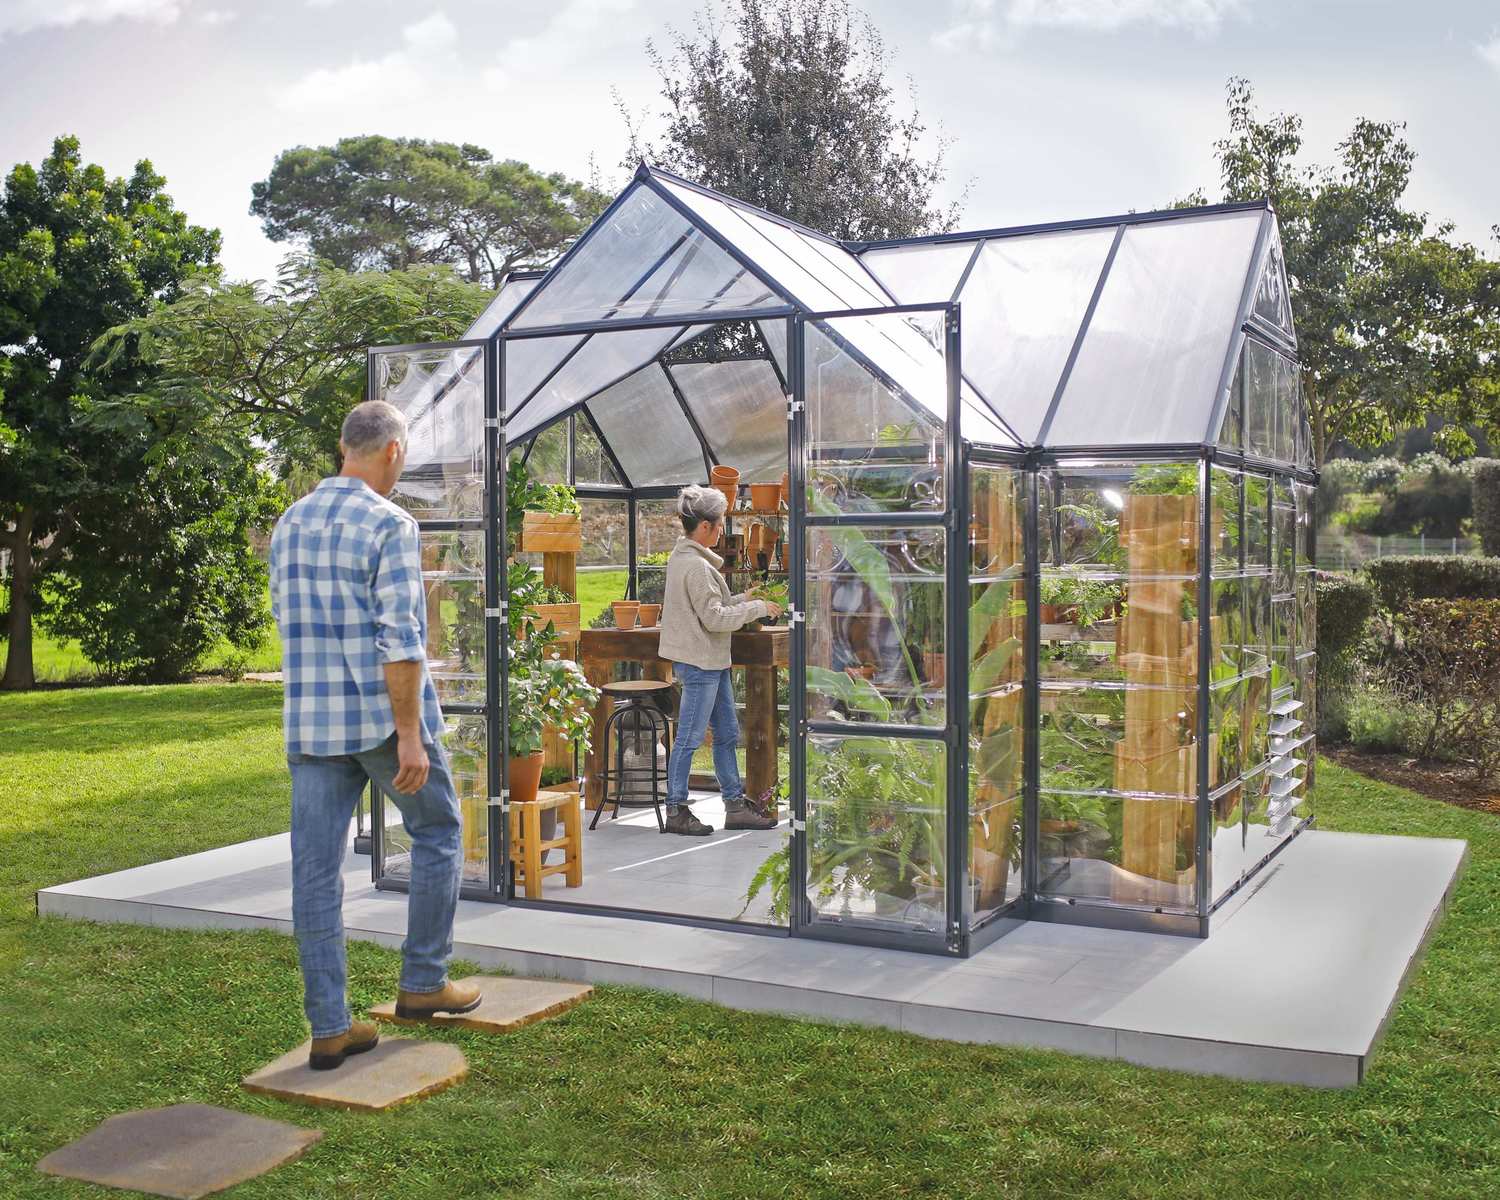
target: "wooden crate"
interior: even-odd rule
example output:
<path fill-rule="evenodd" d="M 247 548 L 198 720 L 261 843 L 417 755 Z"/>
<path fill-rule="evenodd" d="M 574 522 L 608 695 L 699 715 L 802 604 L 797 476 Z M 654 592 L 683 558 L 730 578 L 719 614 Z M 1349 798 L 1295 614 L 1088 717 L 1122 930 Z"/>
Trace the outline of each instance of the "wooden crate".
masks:
<path fill-rule="evenodd" d="M 581 516 L 574 514 L 558 514 L 531 512 L 527 511 L 524 515 L 519 548 L 524 552 L 559 552 L 576 553 L 581 550 Z"/>

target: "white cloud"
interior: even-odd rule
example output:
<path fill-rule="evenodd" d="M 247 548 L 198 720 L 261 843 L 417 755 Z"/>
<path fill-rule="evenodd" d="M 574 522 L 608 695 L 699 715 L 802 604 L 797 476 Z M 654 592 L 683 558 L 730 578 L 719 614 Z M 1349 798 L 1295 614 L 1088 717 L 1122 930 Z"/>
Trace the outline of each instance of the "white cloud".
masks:
<path fill-rule="evenodd" d="M 612 34 L 627 29 L 638 41 L 644 37 L 643 30 L 615 19 L 635 8 L 635 0 L 569 0 L 540 32 L 531 36 L 514 38 L 503 47 L 493 64 L 484 70 L 481 77 L 485 86 L 493 90 L 502 89 L 517 77 L 543 70 L 556 73 L 585 54 L 595 52 Z"/>
<path fill-rule="evenodd" d="M 377 99 L 388 101 L 419 96 L 440 64 L 453 69 L 447 55 L 458 39 L 458 30 L 443 12 L 435 12 L 422 20 L 406 26 L 401 31 L 402 46 L 376 59 L 356 59 L 336 68 L 317 68 L 278 92 L 276 103 L 282 109 L 292 111 L 337 108 Z"/>
<path fill-rule="evenodd" d="M 0 6 L 0 37 L 50 27 L 68 27 L 83 23 L 101 24 L 118 19 L 151 21 L 161 24 L 175 23 L 190 0 L 8 0 Z"/>
<path fill-rule="evenodd" d="M 213 27 L 227 24 L 237 19 L 237 14 L 233 11 L 222 9 L 210 9 L 202 12 L 196 18 L 198 23 L 207 26 Z"/>
<path fill-rule="evenodd" d="M 1022 32 L 1029 29 L 1048 29 L 1107 34 L 1132 25 L 1186 30 L 1203 36 L 1215 32 L 1225 19 L 1242 10 L 1245 0 L 997 0 L 954 0 L 959 20 L 934 36 L 933 41 L 942 50 L 953 51 L 971 47 L 986 49 L 1014 43 Z"/>
<path fill-rule="evenodd" d="M 1496 31 L 1487 42 L 1476 45 L 1476 50 L 1480 57 L 1492 67 L 1500 72 L 1500 31 Z"/>

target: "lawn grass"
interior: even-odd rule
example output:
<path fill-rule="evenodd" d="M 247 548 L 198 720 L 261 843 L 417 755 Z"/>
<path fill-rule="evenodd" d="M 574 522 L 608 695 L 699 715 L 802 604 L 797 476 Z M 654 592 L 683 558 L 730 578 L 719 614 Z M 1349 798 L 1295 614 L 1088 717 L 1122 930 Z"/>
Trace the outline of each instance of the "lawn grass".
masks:
<path fill-rule="evenodd" d="M 582 628 L 588 629 L 598 616 L 615 600 L 624 599 L 628 578 L 628 571 L 603 571 L 583 570 L 577 574 L 577 589 Z"/>
<path fill-rule="evenodd" d="M 22 1199 L 121 1195 L 33 1174 L 43 1154 L 124 1108 L 194 1101 L 216 1103 L 328 1131 L 303 1159 L 233 1191 L 236 1199 L 265 1198 L 815 1197 L 1478 1197 L 1500 1194 L 1500 818 L 1445 805 L 1321 764 L 1319 818 L 1329 828 L 1468 838 L 1471 864 L 1361 1088 L 1340 1093 L 1194 1077 L 1047 1052 L 938 1043 L 896 1033 L 745 1014 L 640 990 L 606 987 L 572 1014 L 500 1039 L 450 1029 L 422 1033 L 463 1046 L 471 1077 L 448 1092 L 375 1117 L 303 1108 L 241 1093 L 237 1080 L 304 1037 L 293 942 L 275 934 L 196 933 L 36 919 L 31 896 L 37 887 L 284 829 L 288 787 L 279 752 L 279 688 L 246 684 L 0 695 L 0 738 L 7 816 L 0 833 L 0 1062 L 0 1195 Z M 350 946 L 352 996 L 358 1006 L 388 997 L 396 975 L 396 953 L 360 943 Z"/>
<path fill-rule="evenodd" d="M 99 679 L 98 669 L 87 660 L 78 644 L 70 640 L 54 638 L 38 629 L 33 632 L 33 654 L 35 678 L 40 683 L 92 682 Z M 279 636 L 274 624 L 268 621 L 260 647 L 248 653 L 237 651 L 228 641 L 223 641 L 200 662 L 197 669 L 203 673 L 219 673 L 233 661 L 251 672 L 267 672 L 279 670 L 281 657 Z M 4 663 L 8 644 L 6 638 L 0 637 L 0 666 Z"/>

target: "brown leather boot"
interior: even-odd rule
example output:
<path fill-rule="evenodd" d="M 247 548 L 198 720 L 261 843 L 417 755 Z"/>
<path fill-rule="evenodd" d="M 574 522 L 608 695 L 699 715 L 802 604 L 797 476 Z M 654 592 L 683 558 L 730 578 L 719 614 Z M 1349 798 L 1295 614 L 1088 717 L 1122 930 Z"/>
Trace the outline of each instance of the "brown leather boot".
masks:
<path fill-rule="evenodd" d="M 449 980 L 440 991 L 425 993 L 399 990 L 395 1010 L 396 1016 L 404 1019 L 421 1020 L 440 1014 L 456 1015 L 472 1011 L 480 1005 L 482 998 L 480 986 L 466 982 L 456 982 Z"/>
<path fill-rule="evenodd" d="M 366 1052 L 373 1049 L 379 1042 L 379 1034 L 376 1024 L 368 1022 L 354 1021 L 346 1032 L 333 1037 L 312 1039 L 309 1064 L 313 1070 L 329 1070 L 339 1067 L 348 1056 Z"/>

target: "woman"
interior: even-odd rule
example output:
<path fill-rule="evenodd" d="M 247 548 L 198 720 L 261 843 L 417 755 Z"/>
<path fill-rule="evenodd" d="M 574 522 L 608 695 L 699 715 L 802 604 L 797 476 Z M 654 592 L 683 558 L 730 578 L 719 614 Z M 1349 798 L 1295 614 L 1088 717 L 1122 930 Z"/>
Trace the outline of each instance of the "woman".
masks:
<path fill-rule="evenodd" d="M 677 504 L 685 535 L 678 539 L 668 560 L 658 654 L 673 663 L 682 694 L 676 733 L 668 763 L 666 832 L 690 836 L 708 836 L 713 828 L 697 819 L 687 805 L 691 762 L 709 727 L 713 729 L 713 761 L 726 812 L 725 829 L 770 829 L 777 820 L 760 815 L 747 804 L 736 758 L 739 735 L 730 675 L 731 632 L 761 617 L 779 618 L 781 606 L 746 593 L 732 596 L 720 572 L 724 561 L 709 548 L 720 540 L 727 504 L 724 494 L 714 489 L 693 485 L 682 489 Z"/>

